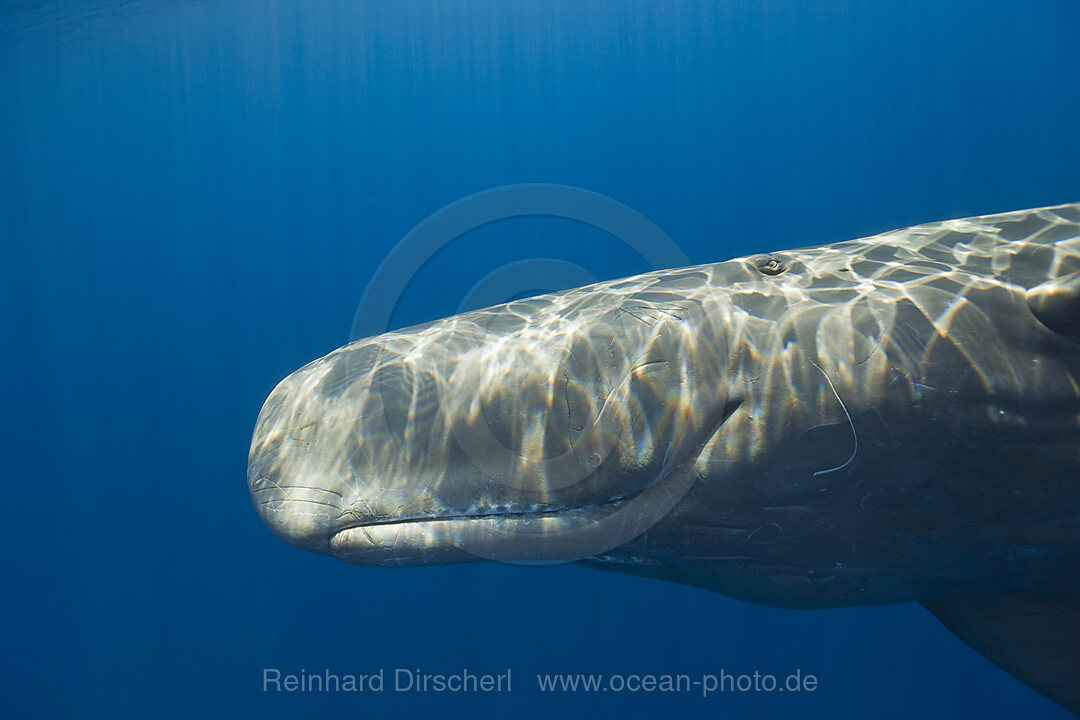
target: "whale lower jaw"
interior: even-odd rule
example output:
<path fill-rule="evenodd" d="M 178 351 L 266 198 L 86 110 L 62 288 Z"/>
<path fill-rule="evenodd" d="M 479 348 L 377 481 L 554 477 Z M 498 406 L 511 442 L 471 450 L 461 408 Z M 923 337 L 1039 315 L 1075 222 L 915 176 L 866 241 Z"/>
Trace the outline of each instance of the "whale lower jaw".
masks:
<path fill-rule="evenodd" d="M 352 564 L 375 566 L 414 566 L 490 560 L 523 564 L 541 564 L 567 562 L 589 557 L 610 548 L 603 546 L 608 542 L 617 542 L 624 524 L 617 511 L 626 501 L 615 501 L 585 508 L 570 508 L 551 511 L 458 516 L 426 519 L 412 519 L 355 526 L 338 531 L 329 540 L 329 554 Z"/>

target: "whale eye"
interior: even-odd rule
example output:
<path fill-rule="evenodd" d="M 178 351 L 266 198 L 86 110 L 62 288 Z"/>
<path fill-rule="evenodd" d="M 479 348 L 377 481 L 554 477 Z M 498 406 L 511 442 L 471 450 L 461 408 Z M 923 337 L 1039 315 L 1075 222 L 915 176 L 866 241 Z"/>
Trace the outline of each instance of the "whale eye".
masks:
<path fill-rule="evenodd" d="M 750 261 L 760 273 L 770 276 L 775 276 L 785 272 L 788 268 L 788 264 L 783 256 L 771 254 L 769 255 L 760 255 L 752 257 Z"/>

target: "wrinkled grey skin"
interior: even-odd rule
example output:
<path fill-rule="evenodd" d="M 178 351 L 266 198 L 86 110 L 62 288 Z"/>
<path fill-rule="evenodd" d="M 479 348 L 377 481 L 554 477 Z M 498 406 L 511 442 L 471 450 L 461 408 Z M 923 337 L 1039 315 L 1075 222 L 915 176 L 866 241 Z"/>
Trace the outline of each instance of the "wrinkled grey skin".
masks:
<path fill-rule="evenodd" d="M 524 300 L 350 343 L 291 374 L 272 392 L 259 417 L 250 452 L 248 483 L 263 522 L 288 543 L 363 565 L 405 565 L 492 559 L 518 562 L 582 561 L 593 566 L 686 583 L 752 602 L 804 608 L 924 601 L 949 627 L 1025 681 L 1075 710 L 1078 700 L 1058 686 L 1080 678 L 1072 665 L 1061 679 L 1031 647 L 1016 668 L 1017 638 L 984 637 L 988 607 L 960 606 L 950 598 L 1052 598 L 1054 622 L 1075 625 L 1080 526 L 1080 203 L 924 225 L 860 240 L 648 274 Z"/>

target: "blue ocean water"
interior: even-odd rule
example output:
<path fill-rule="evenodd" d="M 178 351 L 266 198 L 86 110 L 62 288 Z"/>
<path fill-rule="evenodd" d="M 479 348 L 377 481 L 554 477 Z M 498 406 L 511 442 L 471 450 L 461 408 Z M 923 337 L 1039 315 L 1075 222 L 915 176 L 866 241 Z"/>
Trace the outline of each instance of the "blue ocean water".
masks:
<path fill-rule="evenodd" d="M 424 218 L 473 193 L 520 183 L 557 183 L 600 193 L 634 209 L 663 229 L 692 262 L 851 238 L 913 223 L 1080 200 L 1080 5 L 1071 0 L 868 3 L 844 0 L 669 2 L 474 0 L 467 2 L 148 1 L 144 2 L 0 2 L 0 301 L 5 570 L 1 603 L 0 715 L 7 718 L 240 717 L 622 717 L 1069 717 L 967 647 L 918 606 L 794 612 L 753 606 L 694 589 L 568 566 L 536 568 L 489 564 L 397 570 L 355 567 L 289 547 L 262 527 L 245 486 L 246 455 L 254 420 L 266 395 L 287 373 L 347 341 L 357 304 L 381 261 Z M 432 255 L 391 304 L 393 328 L 448 315 L 489 272 L 538 257 L 576 264 L 600 279 L 645 272 L 651 264 L 619 238 L 564 217 L 507 219 L 469 232 Z M 747 673 L 814 674 L 818 689 L 799 693 L 540 693 L 537 673 Z M 388 674 L 383 693 L 264 692 L 264 670 Z M 394 669 L 512 674 L 511 693 L 393 692 Z M 524 276 L 518 292 L 553 289 L 559 278 Z"/>

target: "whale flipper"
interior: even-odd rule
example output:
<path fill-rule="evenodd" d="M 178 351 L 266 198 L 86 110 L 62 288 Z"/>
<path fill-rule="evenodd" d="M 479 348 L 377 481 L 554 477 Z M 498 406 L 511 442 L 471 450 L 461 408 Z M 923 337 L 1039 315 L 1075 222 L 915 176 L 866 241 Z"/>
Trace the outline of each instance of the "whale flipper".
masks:
<path fill-rule="evenodd" d="M 1075 713 L 1080 714 L 1080 604 L 1075 599 L 1019 594 L 957 597 L 923 603 L 947 628 L 984 656 L 1031 687 Z"/>

